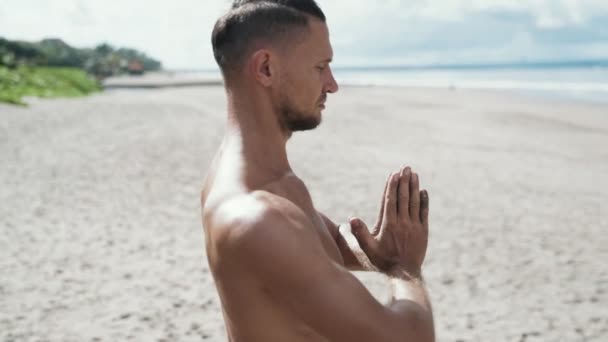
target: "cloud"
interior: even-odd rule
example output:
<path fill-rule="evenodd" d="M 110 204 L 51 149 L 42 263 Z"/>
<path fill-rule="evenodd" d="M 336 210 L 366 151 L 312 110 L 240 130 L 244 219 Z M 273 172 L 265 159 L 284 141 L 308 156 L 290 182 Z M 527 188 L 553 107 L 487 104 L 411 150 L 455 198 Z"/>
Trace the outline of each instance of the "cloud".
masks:
<path fill-rule="evenodd" d="M 422 63 L 533 59 L 538 58 L 608 58 L 608 24 L 608 1 L 602 0 L 406 0 L 389 0 L 375 2 L 367 0 L 317 0 L 327 15 L 336 57 L 336 64 L 401 63 Z M 119 46 L 134 47 L 162 60 L 166 66 L 173 68 L 206 68 L 215 66 L 209 41 L 213 23 L 229 6 L 229 0 L 126 0 L 122 1 L 84 0 L 0 0 L 0 33 L 11 39 L 37 40 L 47 37 L 59 37 L 74 45 L 84 47 L 106 42 Z"/>
<path fill-rule="evenodd" d="M 342 37 L 349 35 L 357 39 L 336 39 L 334 44 L 338 61 L 344 55 L 347 64 L 356 64 L 367 59 L 370 64 L 410 64 L 504 62 L 539 59 L 548 60 L 608 58 L 608 38 L 606 24 L 608 17 L 608 2 L 538 1 L 519 2 L 513 1 L 452 1 L 445 7 L 441 1 L 428 1 L 411 6 L 407 3 L 393 3 L 387 7 L 370 9 L 365 16 L 359 9 L 360 1 L 354 1 L 354 9 L 350 20 L 340 22 L 332 31 L 333 36 Z"/>
<path fill-rule="evenodd" d="M 227 1 L 215 1 L 185 0 L 163 1 L 128 0 L 123 1 L 79 0 L 1 0 L 3 8 L 11 8 L 11 15 L 0 22 L 0 33 L 12 39 L 37 40 L 47 37 L 58 37 L 73 45 L 81 47 L 90 47 L 105 41 L 117 46 L 126 46 L 136 48 L 162 60 L 170 67 L 199 67 L 212 62 L 212 55 L 209 42 L 211 29 L 215 21 L 229 5 Z"/>

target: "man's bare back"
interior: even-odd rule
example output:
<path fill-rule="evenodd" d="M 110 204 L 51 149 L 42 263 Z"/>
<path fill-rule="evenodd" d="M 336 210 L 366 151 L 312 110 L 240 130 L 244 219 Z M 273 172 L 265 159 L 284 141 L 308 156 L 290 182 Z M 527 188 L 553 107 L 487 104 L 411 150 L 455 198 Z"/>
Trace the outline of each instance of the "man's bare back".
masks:
<path fill-rule="evenodd" d="M 201 197 L 203 222 L 208 260 L 221 301 L 227 333 L 231 341 L 434 341 L 432 312 L 421 277 L 421 268 L 426 252 L 428 233 L 428 197 L 425 191 L 419 191 L 418 176 L 405 166 L 391 174 L 384 191 L 379 218 L 372 233 L 360 219 L 351 219 L 351 228 L 359 246 L 352 246 L 346 243 L 336 224 L 316 210 L 306 186 L 291 170 L 285 146 L 294 131 L 313 129 L 320 123 L 327 95 L 339 91 L 329 65 L 333 54 L 324 15 L 313 0 L 237 0 L 228 14 L 218 20 L 212 38 L 216 59 L 223 71 L 227 93 L 228 117 L 225 138 L 207 174 Z M 391 278 L 394 300 L 385 306 L 377 301 L 349 270 L 372 270 L 382 272 Z M 363 254 L 371 264 L 370 268 L 361 262 Z M 247 32 L 248 39 L 240 40 L 238 33 Z"/>

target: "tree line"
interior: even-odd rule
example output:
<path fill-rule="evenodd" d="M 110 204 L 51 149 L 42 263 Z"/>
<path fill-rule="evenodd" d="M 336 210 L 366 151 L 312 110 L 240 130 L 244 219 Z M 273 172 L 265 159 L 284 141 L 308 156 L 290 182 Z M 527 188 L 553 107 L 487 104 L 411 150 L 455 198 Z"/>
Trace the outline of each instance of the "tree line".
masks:
<path fill-rule="evenodd" d="M 162 65 L 160 61 L 151 58 L 144 53 L 130 48 L 116 48 L 106 43 L 101 44 L 93 48 L 74 48 L 60 39 L 45 39 L 38 42 L 12 41 L 0 37 L 0 65 L 12 69 L 22 66 L 28 66 L 69 67 L 82 69 L 99 79 L 125 73 L 133 73 L 138 74 L 148 71 L 154 71 L 162 69 Z"/>

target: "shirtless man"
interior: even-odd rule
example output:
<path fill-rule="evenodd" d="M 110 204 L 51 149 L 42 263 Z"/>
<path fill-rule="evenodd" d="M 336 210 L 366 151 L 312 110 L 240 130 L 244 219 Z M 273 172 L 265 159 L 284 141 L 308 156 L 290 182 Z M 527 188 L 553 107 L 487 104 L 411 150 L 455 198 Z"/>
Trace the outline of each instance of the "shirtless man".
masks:
<path fill-rule="evenodd" d="M 329 65 L 332 59 L 332 50 L 324 15 L 313 0 L 247 0 L 234 2 L 231 10 L 216 23 L 212 37 L 214 53 L 224 77 L 228 103 L 227 133 L 208 173 L 202 193 L 203 222 L 208 260 L 220 297 L 229 341 L 289 342 L 294 341 L 434 341 L 433 319 L 430 305 L 421 276 L 421 268 L 426 252 L 428 232 L 428 194 L 419 190 L 418 175 L 405 167 L 391 174 L 386 184 L 378 222 L 371 233 L 361 219 L 351 218 L 350 225 L 359 246 L 349 245 L 335 223 L 316 210 L 305 185 L 291 170 L 286 153 L 286 142 L 294 131 L 313 129 L 319 124 L 327 95 L 339 90 Z M 391 279 L 393 300 L 385 305 L 378 302 L 349 270 L 373 270 L 385 273 Z M 367 267 L 361 260 L 372 262 Z"/>

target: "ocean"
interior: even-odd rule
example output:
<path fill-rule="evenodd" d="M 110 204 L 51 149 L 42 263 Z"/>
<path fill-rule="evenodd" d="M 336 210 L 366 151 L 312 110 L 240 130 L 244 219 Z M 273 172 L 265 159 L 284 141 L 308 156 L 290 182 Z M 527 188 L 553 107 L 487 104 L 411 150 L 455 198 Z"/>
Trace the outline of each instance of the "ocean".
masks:
<path fill-rule="evenodd" d="M 520 94 L 557 100 L 590 102 L 600 104 L 608 104 L 608 62 L 595 63 L 585 62 L 577 63 L 553 64 L 468 65 L 415 67 L 334 67 L 333 72 L 337 81 L 341 85 L 368 86 L 391 86 L 487 90 L 516 92 Z M 214 70 L 206 71 L 191 71 L 178 73 L 192 77 L 212 78 L 220 76 L 219 72 Z"/>
<path fill-rule="evenodd" d="M 472 67 L 404 68 L 338 68 L 333 71 L 337 81 L 342 84 L 381 86 L 391 86 L 468 89 L 492 90 L 516 92 L 526 95 L 555 99 L 572 100 L 608 104 L 608 66 L 576 67 L 478 67 Z"/>

